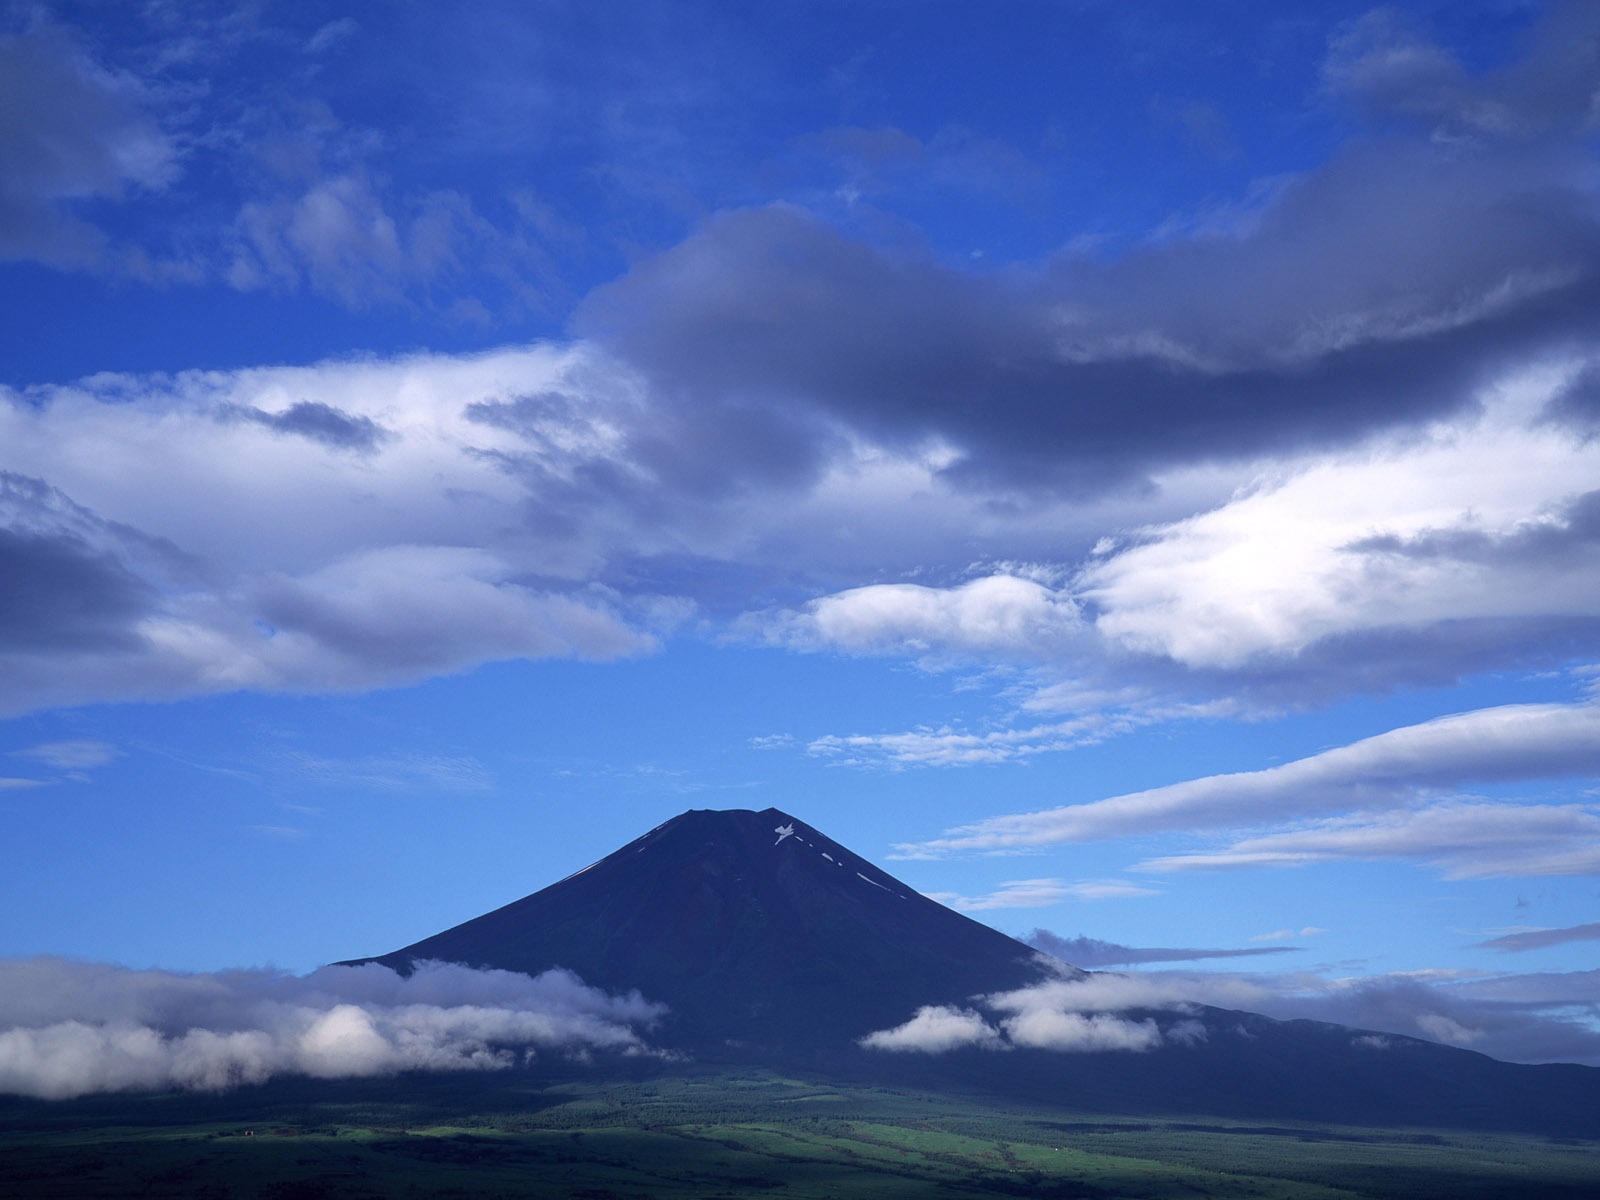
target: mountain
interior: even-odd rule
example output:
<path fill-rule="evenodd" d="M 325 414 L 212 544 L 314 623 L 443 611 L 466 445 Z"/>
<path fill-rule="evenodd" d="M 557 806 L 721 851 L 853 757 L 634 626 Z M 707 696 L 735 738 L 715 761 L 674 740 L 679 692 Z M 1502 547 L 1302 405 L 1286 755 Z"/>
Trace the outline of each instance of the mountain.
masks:
<path fill-rule="evenodd" d="M 661 1039 L 705 1054 L 721 1047 L 772 1048 L 851 1045 L 856 1037 L 903 1022 L 922 1004 L 959 1004 L 975 993 L 1025 986 L 1050 974 L 1052 960 L 999 932 L 937 904 L 792 816 L 771 808 L 760 812 L 695 810 L 680 815 L 577 873 L 521 900 L 374 960 L 406 972 L 416 960 L 431 959 L 534 973 L 560 965 L 609 992 L 636 989 L 672 1009 Z"/>
<path fill-rule="evenodd" d="M 1042 1017 L 1046 1037 L 999 1039 L 942 1053 L 894 1052 L 861 1045 L 865 1035 L 903 1025 L 925 1006 L 945 1006 L 953 1019 L 998 1029 L 1002 1016 L 983 996 L 1096 978 L 937 904 L 786 812 L 687 811 L 573 875 L 509 905 L 387 954 L 370 959 L 405 973 L 427 959 L 531 973 L 562 966 L 609 992 L 637 990 L 671 1010 L 653 1040 L 705 1063 L 778 1066 L 871 1081 L 982 1091 L 1098 1111 L 1212 1114 L 1374 1125 L 1433 1125 L 1600 1137 L 1600 1070 L 1574 1065 L 1521 1066 L 1412 1038 L 1202 1006 Z M 1143 1038 L 1112 1050 L 1089 1034 L 1143 1031 Z M 1043 1048 L 1058 1031 L 1083 1040 Z"/>

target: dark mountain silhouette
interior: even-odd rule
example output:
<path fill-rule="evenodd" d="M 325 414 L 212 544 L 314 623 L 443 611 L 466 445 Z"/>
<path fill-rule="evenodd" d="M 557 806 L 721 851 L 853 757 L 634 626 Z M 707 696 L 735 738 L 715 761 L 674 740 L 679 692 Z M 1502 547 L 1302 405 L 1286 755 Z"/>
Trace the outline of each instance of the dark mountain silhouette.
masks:
<path fill-rule="evenodd" d="M 407 974 L 418 961 L 431 959 L 532 973 L 563 966 L 609 992 L 637 990 L 671 1009 L 654 1040 L 704 1062 L 801 1068 L 856 1080 L 995 1092 L 1096 1111 L 1240 1115 L 1359 1124 L 1438 1125 L 1600 1136 L 1600 1069 L 1569 1065 L 1525 1066 L 1411 1038 L 1208 1007 L 1116 1013 L 1110 1020 L 1153 1024 L 1161 1037 L 1146 1049 L 1066 1053 L 1047 1049 L 960 1049 L 941 1054 L 893 1053 L 861 1045 L 864 1035 L 904 1024 L 923 1006 L 982 1007 L 975 998 L 1056 980 L 1082 980 L 1089 975 L 935 903 L 787 813 L 771 809 L 685 812 L 581 871 L 521 900 L 374 960 Z"/>
<path fill-rule="evenodd" d="M 1045 955 L 928 899 L 794 817 L 770 809 L 685 812 L 574 875 L 499 909 L 375 960 L 405 972 L 415 960 L 432 959 L 527 972 L 565 966 L 593 985 L 612 991 L 638 990 L 672 1009 L 661 1040 L 705 1053 L 730 1045 L 753 1049 L 850 1044 L 861 1035 L 905 1021 L 920 1004 L 962 1003 L 973 994 L 1034 983 L 1049 973 Z"/>

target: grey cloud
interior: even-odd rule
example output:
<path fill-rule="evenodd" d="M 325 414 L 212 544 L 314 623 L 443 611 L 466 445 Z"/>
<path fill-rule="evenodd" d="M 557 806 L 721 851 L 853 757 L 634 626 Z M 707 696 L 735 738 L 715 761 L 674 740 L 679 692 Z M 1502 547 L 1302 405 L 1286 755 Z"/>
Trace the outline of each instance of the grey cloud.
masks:
<path fill-rule="evenodd" d="M 648 408 L 641 408 L 638 398 L 614 397 L 611 404 L 597 404 L 597 396 L 550 391 L 470 404 L 465 413 L 472 420 L 514 432 L 529 444 L 531 453 L 501 455 L 505 467 L 527 483 L 540 502 L 541 519 L 566 511 L 581 512 L 598 503 L 635 518 L 648 512 L 653 520 L 694 519 L 716 521 L 705 509 L 756 490 L 802 488 L 820 475 L 837 436 L 818 415 L 703 395 L 667 394 L 651 397 Z M 556 472 L 550 462 L 562 458 L 548 438 L 553 429 L 569 444 L 581 437 L 612 442 L 607 451 L 575 462 L 569 454 Z"/>
<path fill-rule="evenodd" d="M 14 458 L 67 480 L 110 510 L 184 539 L 185 547 L 100 515 L 41 479 L 0 472 L 0 564 L 14 584 L 0 601 L 0 708 L 10 712 L 103 699 L 168 697 L 244 689 L 344 690 L 403 684 L 502 658 L 565 656 L 599 659 L 649 652 L 658 644 L 645 627 L 666 623 L 667 608 L 592 583 L 609 532 L 625 540 L 663 505 L 647 485 L 630 486 L 627 513 L 608 514 L 601 490 L 570 478 L 591 462 L 622 471 L 606 447 L 583 442 L 605 423 L 610 396 L 598 398 L 592 423 L 480 439 L 537 460 L 543 435 L 549 459 L 510 482 L 475 447 L 485 425 L 462 422 L 461 409 L 474 396 L 496 395 L 499 379 L 558 375 L 557 353 L 530 349 L 487 361 L 465 357 L 169 377 L 99 376 L 80 389 L 40 389 L 0 407 Z M 392 410 L 410 432 L 399 454 L 364 454 L 379 443 L 402 438 L 379 422 Z M 550 529 L 546 512 L 566 512 L 574 528 Z M 571 489 L 570 506 L 545 504 L 564 487 Z M 370 403 L 375 388 L 393 401 Z"/>
<path fill-rule="evenodd" d="M 103 652 L 136 648 L 141 642 L 131 625 L 150 608 L 154 598 L 150 589 L 119 562 L 70 536 L 52 537 L 0 529 L 0 576 L 9 581 L 0 594 L 0 653 L 19 651 L 33 653 L 67 649 L 95 649 Z"/>
<path fill-rule="evenodd" d="M 1490 939 L 1476 944 L 1480 948 L 1489 948 L 1504 952 L 1525 952 L 1580 941 L 1600 940 L 1600 923 L 1590 923 L 1566 928 L 1526 930 Z"/>
<path fill-rule="evenodd" d="M 535 590 L 507 578 L 513 569 L 485 551 L 447 547 L 394 546 L 351 556 L 306 575 L 247 573 L 228 580 L 202 579 L 177 549 L 125 526 L 104 521 L 38 481 L 0 473 L 0 572 L 13 583 L 0 594 L 0 707 L 9 712 L 116 697 L 166 697 L 244 688 L 337 690 L 403 683 L 501 658 L 567 656 L 600 659 L 649 652 L 657 643 L 613 611 L 606 596 Z"/>
<path fill-rule="evenodd" d="M 1517 664 L 1526 668 L 1557 668 L 1574 659 L 1600 656 L 1600 619 L 1583 616 L 1546 615 L 1526 618 L 1472 617 L 1442 619 L 1429 625 L 1361 630 L 1320 638 L 1287 660 L 1252 662 L 1247 669 L 1229 672 L 1200 669 L 1185 670 L 1182 684 L 1212 694 L 1230 694 L 1269 707 L 1280 704 L 1322 704 L 1353 693 L 1383 693 L 1398 687 L 1427 687 L 1454 684 L 1467 677 Z M 1173 685 L 1173 673 L 1154 665 L 1134 673 L 1155 686 Z"/>
<path fill-rule="evenodd" d="M 1472 1049 L 1506 1061 L 1600 1063 L 1600 1035 L 1574 1010 L 1591 1009 L 1600 1001 L 1595 971 L 1568 981 L 1522 977 L 1528 987 L 1516 987 L 1516 977 L 1494 981 L 1432 982 L 1400 976 L 1387 977 L 1264 998 L 1259 1010 L 1282 1019 L 1307 1018 L 1420 1038 Z M 1520 998 L 1513 1000 L 1499 999 L 1493 993 L 1510 990 Z"/>
<path fill-rule="evenodd" d="M 571 596 L 534 591 L 497 576 L 506 570 L 487 556 L 401 547 L 307 578 L 274 577 L 261 583 L 250 598 L 271 642 L 288 635 L 308 640 L 317 650 L 303 661 L 291 646 L 262 682 L 280 686 L 294 675 L 321 679 L 334 686 L 360 686 L 459 670 L 496 658 L 568 656 L 601 659 L 626 656 L 654 649 L 654 640 L 630 628 L 604 606 Z"/>
<path fill-rule="evenodd" d="M 556 969 L 537 976 L 426 962 L 405 978 L 378 964 L 326 967 L 300 978 L 262 970 L 190 975 L 40 958 L 0 961 L 0 1092 L 55 1099 L 100 1092 L 179 1089 L 218 1091 L 287 1074 L 328 1078 L 389 1075 L 404 1070 L 458 1071 L 502 1069 L 541 1053 L 579 1055 L 594 1050 L 636 1055 L 653 1052 L 642 1037 L 666 1011 L 635 993 L 618 996 L 590 988 L 572 973 Z"/>
<path fill-rule="evenodd" d="M 147 554 L 153 548 L 164 558 L 167 549 L 136 537 L 130 529 L 103 521 L 39 479 L 0 470 L 0 575 L 8 584 L 0 593 L 0 653 L 47 654 L 64 650 L 129 651 L 142 645 L 134 625 L 157 606 L 156 589 L 126 563 L 127 551 Z"/>
<path fill-rule="evenodd" d="M 1161 466 L 1338 444 L 1471 408 L 1474 390 L 1509 364 L 1594 336 L 1600 288 L 1600 233 L 1582 187 L 1583 159 L 1561 147 L 1496 143 L 1454 150 L 1399 140 L 1354 147 L 1317 173 L 1292 182 L 1246 231 L 1154 246 L 1109 262 L 1063 259 L 1040 272 L 974 274 L 850 240 L 797 209 L 781 206 L 719 215 L 688 240 L 588 298 L 575 324 L 637 365 L 664 395 L 750 410 L 816 412 L 899 449 L 943 442 L 955 452 L 944 476 L 977 487 L 1043 486 L 1080 494 L 1112 486 L 1136 486 Z"/>
<path fill-rule="evenodd" d="M 1494 535 L 1468 528 L 1432 530 L 1416 536 L 1402 538 L 1391 535 L 1368 538 L 1351 544 L 1349 550 L 1376 556 L 1390 555 L 1420 559 L 1443 559 L 1490 564 L 1567 563 L 1573 554 L 1600 549 L 1600 489 L 1572 498 L 1543 521 L 1532 523 L 1507 534 Z"/>
<path fill-rule="evenodd" d="M 280 413 L 272 413 L 254 408 L 236 406 L 221 410 L 227 415 L 234 416 L 285 434 L 300 436 L 336 449 L 371 451 L 392 435 L 368 416 L 353 416 L 323 402 L 301 400 Z"/>
<path fill-rule="evenodd" d="M 1268 946 L 1234 949 L 1157 948 L 1135 948 L 1088 937 L 1063 938 L 1045 929 L 1035 929 L 1024 941 L 1029 945 L 1069 964 L 1083 968 L 1162 962 L 1172 962 L 1272 955 L 1298 951 L 1298 946 Z"/>
<path fill-rule="evenodd" d="M 1583 367 L 1548 405 L 1546 411 L 1547 419 L 1569 426 L 1584 436 L 1593 437 L 1600 433 L 1600 363 L 1591 362 Z"/>
<path fill-rule="evenodd" d="M 1392 9 L 1377 9 L 1350 23 L 1334 38 L 1324 73 L 1330 91 L 1350 95 L 1373 114 L 1412 121 L 1436 137 L 1533 136 L 1580 126 L 1592 116 L 1592 95 L 1600 74 L 1591 49 L 1600 26 L 1591 4 L 1563 0 L 1550 6 L 1531 34 L 1529 55 L 1478 77 L 1471 74 L 1456 56 L 1430 42 L 1425 28 L 1412 17 Z"/>
<path fill-rule="evenodd" d="M 85 197 L 119 195 L 129 184 L 162 187 L 173 173 L 174 149 L 154 121 L 142 110 L 136 90 L 127 82 L 94 65 L 60 28 L 40 22 L 18 35 L 0 38 L 0 258 L 33 259 L 59 266 L 92 265 L 104 251 L 106 235 L 72 214 L 72 202 Z"/>

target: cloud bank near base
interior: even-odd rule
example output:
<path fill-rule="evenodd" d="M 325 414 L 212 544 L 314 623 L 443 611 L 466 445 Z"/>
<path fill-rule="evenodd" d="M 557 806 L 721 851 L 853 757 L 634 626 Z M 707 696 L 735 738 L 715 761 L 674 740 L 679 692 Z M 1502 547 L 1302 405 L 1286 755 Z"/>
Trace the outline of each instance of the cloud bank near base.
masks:
<path fill-rule="evenodd" d="M 1258 1013 L 1279 1020 L 1312 1020 L 1475 1050 L 1508 1062 L 1563 1062 L 1600 1066 L 1600 1035 L 1591 1022 L 1600 998 L 1600 971 L 1517 975 L 1388 975 L 1341 979 L 1309 971 L 1270 975 L 1226 972 L 1173 970 L 1123 974 L 1095 973 L 1081 979 L 1051 980 L 1019 990 L 974 998 L 971 1007 L 924 1006 L 902 1025 L 873 1032 L 860 1041 L 865 1048 L 889 1052 L 936 1054 L 968 1049 L 999 1051 L 1025 1047 L 1068 1053 L 1153 1050 L 1163 1045 L 1191 1045 L 1208 1037 L 1203 1007 Z"/>
<path fill-rule="evenodd" d="M 1148 1014 L 1132 1020 L 1118 1014 L 1128 1009 L 1169 1009 L 1185 1015 L 1191 1006 L 1165 989 L 1147 987 L 1134 976 L 1092 975 L 1082 979 L 1052 980 L 1022 989 L 977 997 L 974 1009 L 942 1005 L 922 1007 L 903 1025 L 873 1032 L 859 1040 L 864 1048 L 889 1052 L 934 1054 L 972 1048 L 995 1051 L 1023 1048 L 1072 1053 L 1113 1051 L 1140 1052 L 1154 1049 L 1165 1041 L 1188 1042 L 1203 1034 L 1187 1016 L 1161 1024 Z"/>
<path fill-rule="evenodd" d="M 325 967 L 300 978 L 262 970 L 189 975 L 45 958 L 0 961 L 0 1092 L 53 1100 L 103 1092 L 182 1089 L 215 1092 L 284 1075 L 336 1078 L 382 1076 L 410 1070 L 457 1071 L 504 1069 L 543 1053 L 579 1057 L 598 1051 L 632 1055 L 654 1053 L 643 1037 L 667 1011 L 634 992 L 620 997 L 589 987 L 569 971 L 552 970 L 536 976 L 426 961 L 408 978 L 378 964 Z"/>
<path fill-rule="evenodd" d="M 1271 974 L 1245 971 L 1172 969 L 1096 974 L 1078 984 L 1051 982 L 1039 1000 L 1075 1011 L 1089 1005 L 1159 1009 L 1201 1005 L 1259 1013 L 1280 1020 L 1307 1019 L 1469 1048 L 1509 1062 L 1563 1062 L 1600 1065 L 1600 1032 L 1592 1019 L 1600 1004 L 1600 971 L 1507 973 L 1474 971 L 1430 971 L 1348 976 L 1317 968 Z M 1029 944 L 1077 968 L 1105 963 L 1142 963 L 1241 955 L 1251 951 L 1191 951 L 1121 947 L 1083 937 L 1068 940 L 1040 928 L 1029 937 Z M 1537 930 L 1480 943 L 1483 948 L 1522 951 L 1600 935 L 1592 925 L 1559 930 Z M 1064 1007 L 1059 998 L 1063 991 L 1075 1001 Z"/>

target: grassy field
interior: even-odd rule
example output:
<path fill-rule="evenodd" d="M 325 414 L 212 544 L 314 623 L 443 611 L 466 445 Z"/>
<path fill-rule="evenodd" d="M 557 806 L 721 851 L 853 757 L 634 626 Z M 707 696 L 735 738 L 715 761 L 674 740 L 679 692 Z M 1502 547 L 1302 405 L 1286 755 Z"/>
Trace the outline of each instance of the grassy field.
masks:
<path fill-rule="evenodd" d="M 892 1088 L 842 1087 L 770 1074 L 678 1073 L 602 1083 L 570 1072 L 558 1078 L 528 1074 L 391 1080 L 340 1084 L 284 1083 L 211 1097 L 186 1095 L 107 1098 L 60 1103 L 0 1102 L 0 1196 L 24 1197 L 449 1197 L 696 1198 L 750 1196 L 908 1200 L 913 1197 L 1245 1197 L 1281 1200 L 1594 1197 L 1600 1194 L 1600 1143 L 1428 1130 L 1383 1130 L 1182 1119 L 1121 1119 Z"/>

